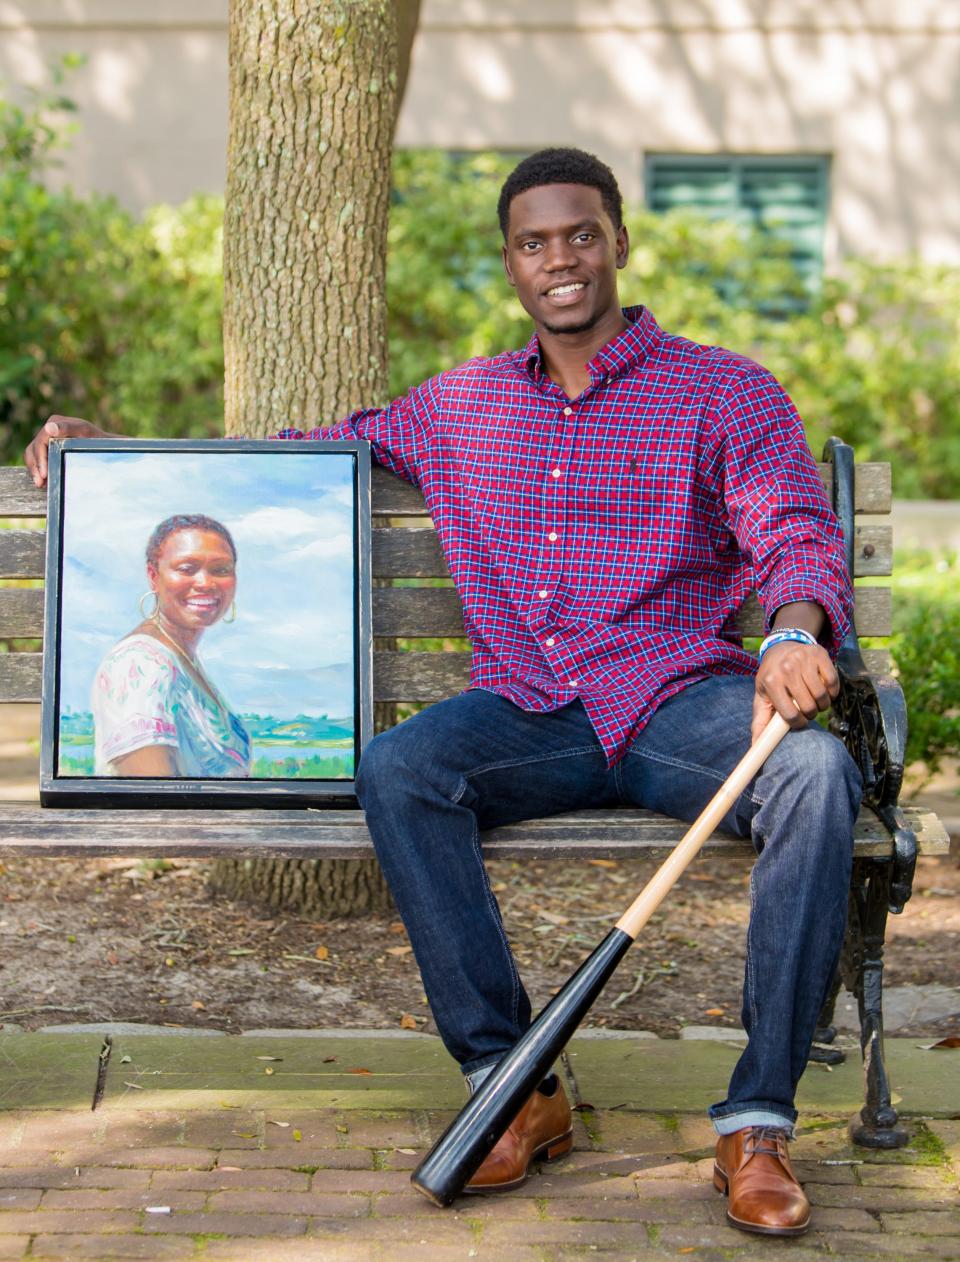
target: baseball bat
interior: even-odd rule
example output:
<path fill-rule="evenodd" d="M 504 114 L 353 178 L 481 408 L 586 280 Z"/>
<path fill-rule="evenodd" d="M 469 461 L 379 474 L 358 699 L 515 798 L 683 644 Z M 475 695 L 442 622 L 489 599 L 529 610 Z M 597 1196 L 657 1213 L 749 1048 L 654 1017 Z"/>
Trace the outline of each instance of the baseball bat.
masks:
<path fill-rule="evenodd" d="M 790 727 L 776 712 L 770 722 L 662 865 L 614 927 L 543 1010 L 508 1054 L 501 1060 L 411 1175 L 413 1186 L 440 1207 L 449 1205 L 476 1171 L 538 1084 L 542 1081 L 644 925 Z"/>

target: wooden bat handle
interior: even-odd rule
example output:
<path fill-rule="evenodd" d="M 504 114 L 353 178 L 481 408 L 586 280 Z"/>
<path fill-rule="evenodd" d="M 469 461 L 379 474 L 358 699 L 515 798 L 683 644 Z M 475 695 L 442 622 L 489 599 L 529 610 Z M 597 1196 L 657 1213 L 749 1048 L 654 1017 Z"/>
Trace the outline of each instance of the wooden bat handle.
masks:
<path fill-rule="evenodd" d="M 719 790 L 642 891 L 615 925 L 634 940 L 707 839 L 789 730 L 789 726 L 779 713 L 775 713 L 766 728 L 737 765 Z"/>

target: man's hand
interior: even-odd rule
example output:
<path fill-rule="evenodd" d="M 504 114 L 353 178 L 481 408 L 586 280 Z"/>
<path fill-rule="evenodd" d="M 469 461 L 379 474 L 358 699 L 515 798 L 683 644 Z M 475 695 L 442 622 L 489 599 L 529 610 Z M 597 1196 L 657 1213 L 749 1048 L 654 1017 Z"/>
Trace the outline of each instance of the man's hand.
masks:
<path fill-rule="evenodd" d="M 49 418 L 37 433 L 25 451 L 25 464 L 38 488 L 42 488 L 46 485 L 48 465 L 48 449 L 50 441 L 54 439 L 110 437 L 112 436 L 84 419 L 54 415 Z"/>
<path fill-rule="evenodd" d="M 775 711 L 781 714 L 794 730 L 803 728 L 817 713 L 827 709 L 839 691 L 839 677 L 825 648 L 790 641 L 786 641 L 771 646 L 764 654 L 757 674 L 750 739 L 755 742 Z"/>

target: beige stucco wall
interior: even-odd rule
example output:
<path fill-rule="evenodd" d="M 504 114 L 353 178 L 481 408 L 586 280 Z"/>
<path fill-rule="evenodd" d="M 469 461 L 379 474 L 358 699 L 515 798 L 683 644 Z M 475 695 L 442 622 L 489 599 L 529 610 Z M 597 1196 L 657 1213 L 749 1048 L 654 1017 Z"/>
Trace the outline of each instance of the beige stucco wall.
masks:
<path fill-rule="evenodd" d="M 522 0 L 425 0 L 409 87 L 398 129 L 399 144 L 528 149 L 547 143 L 577 143 L 610 160 L 631 200 L 642 197 L 643 152 L 827 153 L 832 157 L 828 258 L 851 252 L 889 255 L 915 250 L 931 258 L 960 262 L 960 4 L 917 0 Z M 89 62 L 72 83 L 83 108 L 84 130 L 66 169 L 77 187 L 109 189 L 133 206 L 222 187 L 226 124 L 226 0 L 0 0 L 0 74 L 19 82 L 35 79 L 51 55 L 69 49 L 88 53 Z"/>

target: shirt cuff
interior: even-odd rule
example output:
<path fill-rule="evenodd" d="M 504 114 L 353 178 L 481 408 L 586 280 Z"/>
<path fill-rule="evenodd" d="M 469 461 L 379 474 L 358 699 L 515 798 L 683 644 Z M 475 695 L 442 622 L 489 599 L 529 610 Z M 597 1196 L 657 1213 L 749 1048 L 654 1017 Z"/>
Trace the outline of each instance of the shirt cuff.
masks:
<path fill-rule="evenodd" d="M 764 593 L 763 604 L 765 614 L 764 625 L 766 635 L 771 632 L 773 619 L 780 608 L 787 604 L 806 601 L 816 603 L 825 611 L 826 623 L 819 636 L 820 642 L 835 660 L 851 626 L 852 616 L 852 603 L 835 586 L 815 579 L 795 577 L 787 578 L 770 585 Z"/>

